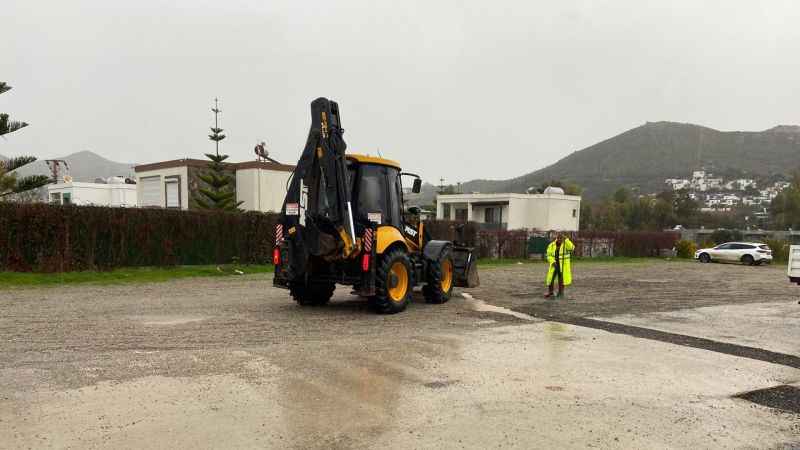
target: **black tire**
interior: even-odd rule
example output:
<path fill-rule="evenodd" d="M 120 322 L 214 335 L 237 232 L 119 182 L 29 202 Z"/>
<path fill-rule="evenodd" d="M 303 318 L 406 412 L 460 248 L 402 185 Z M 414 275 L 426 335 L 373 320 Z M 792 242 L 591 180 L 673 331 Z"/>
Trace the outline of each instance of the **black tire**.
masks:
<path fill-rule="evenodd" d="M 370 298 L 373 309 L 382 314 L 393 314 L 401 312 L 406 309 L 411 300 L 413 284 L 411 264 L 406 252 L 401 249 L 395 249 L 381 256 L 376 269 L 376 295 Z M 405 270 L 405 290 L 402 289 L 402 275 L 398 276 L 394 271 Z"/>
<path fill-rule="evenodd" d="M 710 254 L 709 256 L 707 253 L 703 253 L 699 255 L 699 261 L 703 263 L 707 263 L 711 262 Z"/>
<path fill-rule="evenodd" d="M 746 265 L 750 266 L 754 265 L 755 261 L 752 255 L 745 255 L 741 258 L 741 262 Z"/>
<path fill-rule="evenodd" d="M 335 284 L 328 282 L 320 282 L 316 283 L 294 283 L 290 284 L 290 292 L 294 300 L 301 306 L 319 306 L 327 304 L 331 298 L 335 290 Z"/>
<path fill-rule="evenodd" d="M 454 281 L 453 271 L 454 267 L 451 251 L 449 248 L 443 251 L 438 260 L 429 263 L 426 279 L 426 284 L 423 288 L 423 293 L 427 303 L 438 304 L 446 303 L 451 297 Z M 449 275 L 443 272 L 449 269 Z"/>

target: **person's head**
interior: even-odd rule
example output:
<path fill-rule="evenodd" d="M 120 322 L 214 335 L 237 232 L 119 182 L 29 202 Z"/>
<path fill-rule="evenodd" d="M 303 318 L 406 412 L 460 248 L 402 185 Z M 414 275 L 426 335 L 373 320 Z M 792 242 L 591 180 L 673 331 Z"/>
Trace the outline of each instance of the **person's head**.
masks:
<path fill-rule="evenodd" d="M 559 233 L 556 238 L 556 244 L 559 245 L 563 242 L 564 238 L 563 234 Z"/>

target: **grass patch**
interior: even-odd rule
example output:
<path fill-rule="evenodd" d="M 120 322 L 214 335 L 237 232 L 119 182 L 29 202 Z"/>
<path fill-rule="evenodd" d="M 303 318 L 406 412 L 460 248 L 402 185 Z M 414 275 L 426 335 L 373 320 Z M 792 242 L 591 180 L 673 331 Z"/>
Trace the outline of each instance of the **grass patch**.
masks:
<path fill-rule="evenodd" d="M 121 268 L 108 271 L 90 271 L 55 273 L 38 273 L 0 272 L 0 288 L 13 287 L 30 287 L 51 286 L 69 284 L 113 284 L 163 282 L 181 278 L 196 277 L 215 277 L 238 276 L 237 270 L 247 274 L 272 273 L 275 268 L 271 265 L 199 265 L 197 266 L 180 266 L 164 268 L 158 267 L 137 267 Z"/>

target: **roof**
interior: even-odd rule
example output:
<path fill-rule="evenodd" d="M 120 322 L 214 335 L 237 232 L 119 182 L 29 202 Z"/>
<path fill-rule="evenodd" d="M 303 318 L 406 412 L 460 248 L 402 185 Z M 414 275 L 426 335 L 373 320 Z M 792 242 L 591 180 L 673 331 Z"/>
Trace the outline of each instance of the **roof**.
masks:
<path fill-rule="evenodd" d="M 353 154 L 349 154 L 345 156 L 349 159 L 354 160 L 360 163 L 367 164 L 375 164 L 389 166 L 399 169 L 402 169 L 399 163 L 395 161 L 379 157 L 370 156 L 370 155 Z"/>
<path fill-rule="evenodd" d="M 197 159 L 187 158 L 139 165 L 134 167 L 135 173 L 179 167 L 191 167 L 206 168 L 210 161 Z M 293 172 L 295 166 L 270 162 L 258 161 L 248 161 L 237 163 L 221 163 L 226 167 L 234 170 L 245 169 L 253 169 L 257 168 L 267 170 Z"/>

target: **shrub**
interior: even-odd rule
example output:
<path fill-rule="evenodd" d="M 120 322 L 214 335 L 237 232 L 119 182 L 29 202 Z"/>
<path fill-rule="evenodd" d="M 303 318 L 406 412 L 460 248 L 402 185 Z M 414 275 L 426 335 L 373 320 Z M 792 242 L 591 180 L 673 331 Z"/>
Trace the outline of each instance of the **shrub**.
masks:
<path fill-rule="evenodd" d="M 577 234 L 576 238 L 592 240 L 590 239 L 604 238 L 613 240 L 614 250 L 613 252 L 615 256 L 633 257 L 656 257 L 660 256 L 662 250 L 674 248 L 679 238 L 679 234 L 674 232 L 653 232 L 630 231 L 626 232 L 581 232 Z"/>
<path fill-rule="evenodd" d="M 92 207 L 88 206 L 6 203 L 0 202 L 0 270 L 57 272 L 61 271 L 110 269 L 125 266 L 160 266 L 228 263 L 235 257 L 243 264 L 270 262 L 274 238 L 275 214 L 251 213 L 204 212 L 155 209 Z"/>
<path fill-rule="evenodd" d="M 686 240 L 680 240 L 675 244 L 676 252 L 676 256 L 679 258 L 687 258 L 685 259 L 693 258 L 697 248 L 696 244 L 694 242 Z"/>
<path fill-rule="evenodd" d="M 772 251 L 773 261 L 784 262 L 788 261 L 789 253 L 789 242 L 784 240 L 769 239 L 764 242 Z"/>

